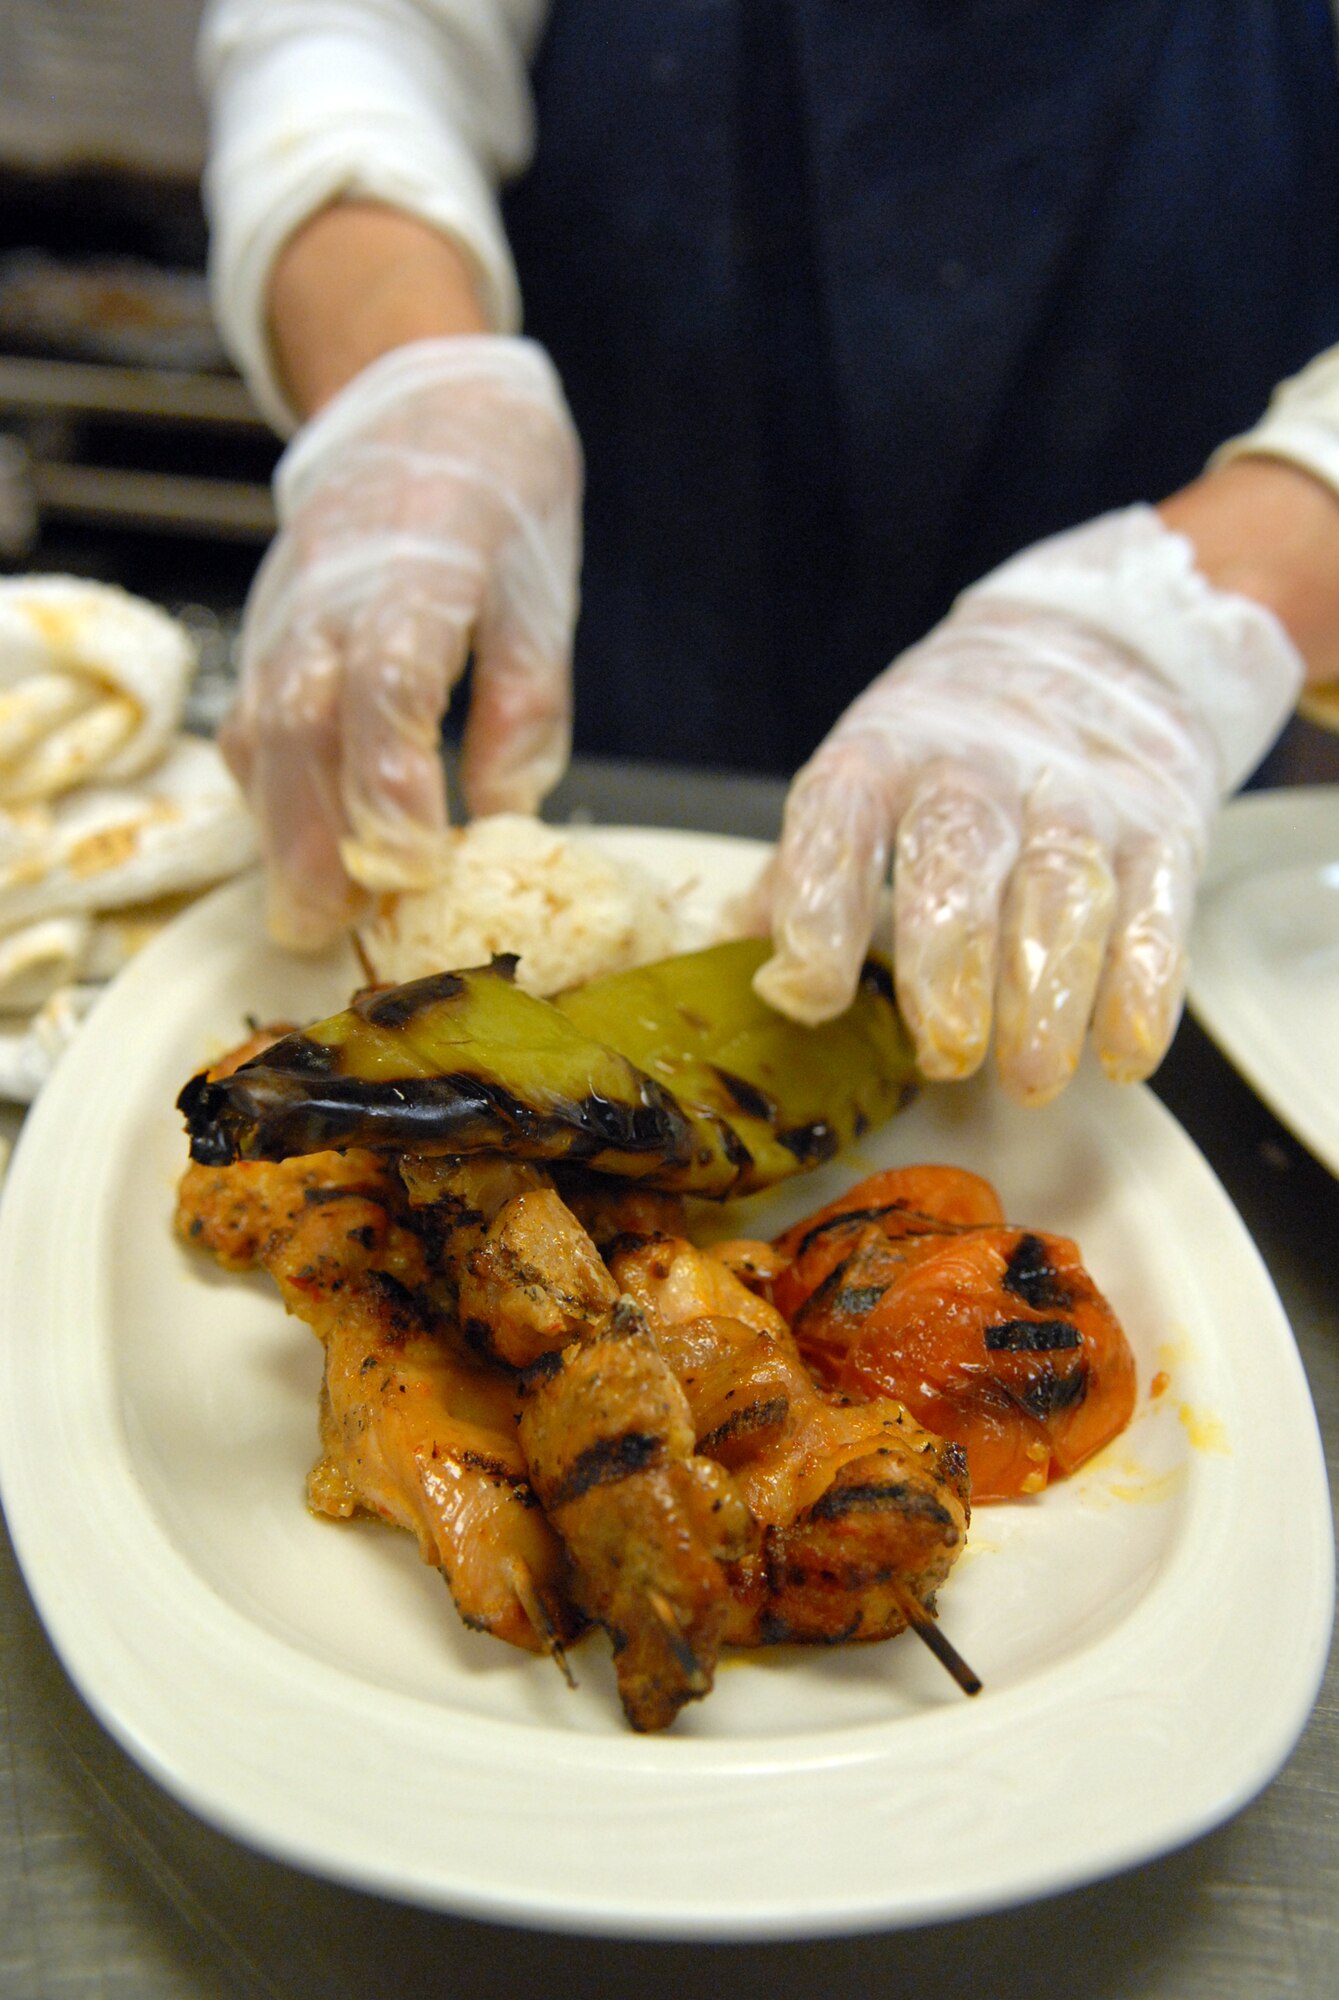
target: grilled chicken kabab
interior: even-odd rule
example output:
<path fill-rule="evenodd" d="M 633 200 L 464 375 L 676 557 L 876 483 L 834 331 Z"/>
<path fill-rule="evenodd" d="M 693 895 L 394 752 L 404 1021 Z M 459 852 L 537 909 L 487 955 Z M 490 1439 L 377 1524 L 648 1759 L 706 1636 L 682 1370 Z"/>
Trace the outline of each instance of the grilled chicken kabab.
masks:
<path fill-rule="evenodd" d="M 728 1565 L 744 1560 L 756 1537 L 753 1519 L 725 1469 L 697 1452 L 688 1404 L 638 1308 L 621 1298 L 582 1338 L 535 1361 L 525 1375 L 521 1438 L 535 1491 L 568 1550 L 580 1606 L 610 1632 L 623 1708 L 634 1729 L 665 1728 L 686 1702 L 709 1692 L 730 1609 Z"/>
<path fill-rule="evenodd" d="M 447 1238 L 445 1261 L 453 1270 L 460 1323 L 468 1340 L 522 1373 L 521 1443 L 532 1485 L 568 1552 L 577 1602 L 610 1633 L 624 1713 L 639 1731 L 665 1727 L 686 1701 L 708 1693 L 730 1610 L 728 1564 L 743 1560 L 757 1539 L 753 1520 L 724 1468 L 697 1453 L 688 1401 L 639 1309 L 620 1294 L 594 1243 L 555 1191 L 522 1172 L 523 1185 L 480 1230 L 467 1221 Z M 483 1216 L 499 1190 L 499 1178 L 483 1179 L 475 1163 L 461 1163 L 444 1188 L 464 1216 Z"/>
<path fill-rule="evenodd" d="M 722 1468 L 697 1454 L 684 1395 L 635 1307 L 624 1301 L 586 1232 L 532 1167 L 488 1156 L 408 1174 L 413 1200 L 375 1153 L 355 1152 L 211 1168 L 192 1163 L 182 1180 L 177 1221 L 183 1235 L 236 1270 L 262 1263 L 291 1309 L 321 1335 L 327 1351 L 320 1420 L 324 1456 L 308 1484 L 313 1507 L 336 1516 L 365 1509 L 416 1534 L 425 1559 L 442 1568 L 464 1621 L 530 1649 L 558 1650 L 588 1616 L 610 1631 L 624 1710 L 637 1729 L 664 1728 L 685 1702 L 709 1691 L 730 1600 L 724 1564 L 744 1556 L 755 1538 L 752 1519 Z M 466 1342 L 506 1367 L 491 1367 Z"/>
<path fill-rule="evenodd" d="M 685 1389 L 700 1450 L 727 1465 L 762 1532 L 758 1547 L 735 1565 L 729 1641 L 747 1645 L 785 1641 L 831 1643 L 889 1637 L 913 1621 L 922 1629 L 940 1584 L 963 1547 L 970 1512 L 966 1466 L 962 1451 L 925 1431 L 898 1402 L 884 1399 L 839 1404 L 818 1392 L 780 1312 L 750 1292 L 724 1263 L 686 1240 L 663 1236 L 627 1241 L 611 1251 L 611 1267 L 619 1285 L 646 1310 L 663 1353 Z"/>
<path fill-rule="evenodd" d="M 521 1434 L 533 1482 L 572 1559 L 581 1606 L 613 1633 L 624 1705 L 636 1727 L 662 1727 L 684 1700 L 706 1691 L 719 1643 L 822 1642 L 885 1637 L 923 1619 L 964 1538 L 968 1512 L 962 1454 L 934 1439 L 893 1403 L 838 1406 L 817 1391 L 779 1314 L 683 1237 L 621 1235 L 606 1250 L 608 1265 L 558 1194 L 521 1169 L 517 1194 L 497 1206 L 508 1176 L 464 1162 L 434 1177 L 438 1194 L 455 1203 L 461 1223 L 446 1239 L 461 1322 L 471 1341 L 527 1374 Z M 593 1217 L 606 1229 L 645 1212 L 634 1194 Z"/>
<path fill-rule="evenodd" d="M 459 1348 L 435 1298 L 422 1238 L 395 1213 L 405 1208 L 397 1176 L 373 1153 L 351 1152 L 218 1168 L 188 1166 L 179 1191 L 177 1226 L 184 1238 L 235 1271 L 261 1265 L 273 1277 L 289 1310 L 312 1326 L 326 1347 L 319 1425 L 323 1455 L 309 1479 L 308 1498 L 316 1511 L 342 1517 L 361 1510 L 414 1533 L 425 1561 L 441 1569 L 463 1621 L 526 1649 L 556 1653 L 581 1624 L 567 1599 L 565 1559 L 558 1539 L 535 1502 L 518 1442 L 515 1385 Z"/>
<path fill-rule="evenodd" d="M 682 1533 L 667 1537 L 668 1564 L 658 1576 L 642 1568 L 657 1538 L 643 1520 L 613 1572 L 654 1653 L 663 1645 L 664 1616 L 645 1616 L 645 1602 L 674 1605 L 670 1651 L 676 1629 L 705 1671 L 718 1643 L 831 1642 L 885 1637 L 927 1617 L 936 1590 L 962 1546 L 969 1514 L 963 1454 L 933 1438 L 891 1401 L 838 1405 L 815 1389 L 781 1315 L 746 1289 L 723 1264 L 681 1238 L 624 1235 L 607 1250 L 608 1268 L 555 1192 L 527 1189 L 503 1206 L 466 1258 L 458 1296 L 464 1323 L 505 1359 L 543 1376 L 534 1359 L 547 1342 L 566 1378 L 539 1418 L 528 1405 L 521 1430 L 536 1485 L 583 1575 L 592 1565 L 556 1506 L 593 1469 L 615 1489 L 590 1501 L 591 1531 L 600 1549 L 621 1508 L 638 1507 L 637 1488 L 617 1490 L 650 1459 L 689 1462 L 697 1491 L 704 1486 L 703 1461 L 714 1461 L 732 1480 L 706 1483 L 718 1524 L 734 1520 L 722 1495 L 738 1493 L 753 1529 L 715 1537 L 709 1552 L 725 1578 L 694 1564 Z M 562 1474 L 542 1464 L 544 1444 L 554 1431 L 563 1444 Z M 592 1615 L 617 1630 L 619 1617 L 583 1598 Z M 572 1417 L 588 1382 L 588 1406 Z"/>
<path fill-rule="evenodd" d="M 386 1273 L 371 1271 L 355 1282 L 324 1323 L 326 1359 L 320 1410 L 321 1460 L 308 1480 L 312 1507 L 338 1517 L 363 1509 L 416 1535 L 423 1559 L 441 1569 L 464 1623 L 526 1649 L 559 1654 L 581 1626 L 569 1599 L 567 1565 L 554 1531 L 537 1504 L 517 1435 L 515 1387 L 504 1376 L 459 1354 L 425 1314 L 422 1301 Z"/>

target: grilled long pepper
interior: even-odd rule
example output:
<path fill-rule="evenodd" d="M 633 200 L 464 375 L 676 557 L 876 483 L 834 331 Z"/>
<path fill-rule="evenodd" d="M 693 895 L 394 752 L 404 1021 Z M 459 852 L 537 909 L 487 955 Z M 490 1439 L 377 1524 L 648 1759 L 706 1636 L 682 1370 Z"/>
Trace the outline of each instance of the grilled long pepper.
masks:
<path fill-rule="evenodd" d="M 677 957 L 543 1001 L 514 985 L 515 959 L 360 993 L 346 1010 L 284 1037 L 229 1075 L 191 1078 L 178 1100 L 190 1132 L 193 1159 L 211 1165 L 353 1146 L 444 1157 L 503 1151 L 515 1160 L 583 1162 L 600 1172 L 712 1197 L 758 1189 L 803 1170 L 895 1111 L 913 1071 L 887 971 L 871 959 L 851 1008 L 833 1022 L 805 1028 L 770 1010 L 753 992 L 750 978 L 768 949 L 762 940 L 747 940 Z"/>

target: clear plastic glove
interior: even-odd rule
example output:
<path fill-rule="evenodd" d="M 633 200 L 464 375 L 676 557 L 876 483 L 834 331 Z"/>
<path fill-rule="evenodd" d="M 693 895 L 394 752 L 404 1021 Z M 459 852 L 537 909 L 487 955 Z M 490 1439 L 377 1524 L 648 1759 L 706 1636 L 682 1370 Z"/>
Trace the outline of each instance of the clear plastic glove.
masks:
<path fill-rule="evenodd" d="M 1214 590 L 1194 568 L 1192 548 L 1148 507 L 1132 507 L 1035 546 L 965 592 L 941 626 L 879 676 L 847 711 L 791 786 L 780 845 L 753 915 L 770 918 L 776 953 L 757 973 L 757 990 L 783 1012 L 813 1023 L 848 1005 L 892 864 L 893 947 L 898 998 L 927 1077 L 964 1078 L 982 1063 L 994 1022 L 998 1070 L 1007 1091 L 1024 1102 L 1045 1103 L 1073 1076 L 1089 1026 L 1103 1066 L 1118 1081 L 1146 1077 L 1164 1055 L 1180 1015 L 1194 890 L 1216 805 L 1250 773 L 1286 719 L 1302 683 L 1302 662 L 1279 621 L 1252 600 Z"/>
<path fill-rule="evenodd" d="M 243 622 L 241 692 L 219 740 L 259 822 L 267 867 L 269 928 L 278 941 L 308 949 L 325 943 L 357 917 L 369 890 L 423 887 L 439 873 L 448 818 L 438 731 L 453 689 L 473 652 L 471 702 L 462 744 L 461 786 L 470 812 L 533 811 L 567 765 L 570 730 L 570 660 L 580 552 L 581 453 L 556 374 L 541 348 L 518 337 L 463 336 L 412 343 L 373 362 L 303 429 L 283 457 L 274 481 L 280 530 L 257 575 Z"/>

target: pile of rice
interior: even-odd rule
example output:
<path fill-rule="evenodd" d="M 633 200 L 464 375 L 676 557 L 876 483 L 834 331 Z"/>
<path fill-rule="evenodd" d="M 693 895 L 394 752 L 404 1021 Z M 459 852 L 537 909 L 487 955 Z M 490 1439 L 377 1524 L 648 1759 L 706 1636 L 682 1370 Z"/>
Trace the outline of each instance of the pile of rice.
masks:
<path fill-rule="evenodd" d="M 639 868 L 608 855 L 577 834 L 523 815 L 495 814 L 452 831 L 447 872 L 430 889 L 382 898 L 372 918 L 361 927 L 360 938 L 378 980 L 397 983 L 445 970 L 475 967 L 504 952 L 518 954 L 517 983 L 530 993 L 545 997 L 585 980 L 653 961 L 682 948 L 673 894 Z"/>

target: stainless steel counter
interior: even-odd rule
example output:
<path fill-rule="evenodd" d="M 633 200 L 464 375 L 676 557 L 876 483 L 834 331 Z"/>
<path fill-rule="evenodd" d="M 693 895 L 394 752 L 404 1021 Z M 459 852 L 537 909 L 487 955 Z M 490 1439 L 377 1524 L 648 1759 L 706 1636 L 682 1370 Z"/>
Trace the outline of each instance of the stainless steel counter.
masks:
<path fill-rule="evenodd" d="M 499 1929 L 401 1907 L 306 1877 L 243 1849 L 195 1820 L 125 1758 L 81 1704 L 48 1646 L 6 1542 L 0 1543 L 0 2000 L 215 2000 L 215 1996 L 321 1996 L 321 2000 L 380 2000 L 408 1993 L 513 2000 L 519 1995 L 577 1993 L 591 2000 L 659 2000 L 717 1990 L 735 2000 L 891 1995 L 907 2000 L 968 1993 L 982 2000 L 1317 2000 L 1339 1990 L 1339 1665 L 1334 1657 L 1303 1741 L 1274 1785 L 1232 1822 L 1180 1852 L 1114 1880 L 1008 1913 L 913 1932 L 810 1944 L 699 1947 L 592 1941 Z M 1334 1282 L 1339 1185 L 1282 1129 L 1188 1020 L 1155 1086 L 1217 1170 L 1266 1258 L 1296 1331 L 1328 1448 L 1332 1490 L 1339 1467 L 1339 1303 Z M 757 780 L 586 765 L 567 781 L 557 804 L 563 814 L 767 835 L 776 827 L 782 788 Z M 1270 783 L 1339 782 L 1339 740 L 1294 723 L 1264 774 Z"/>

